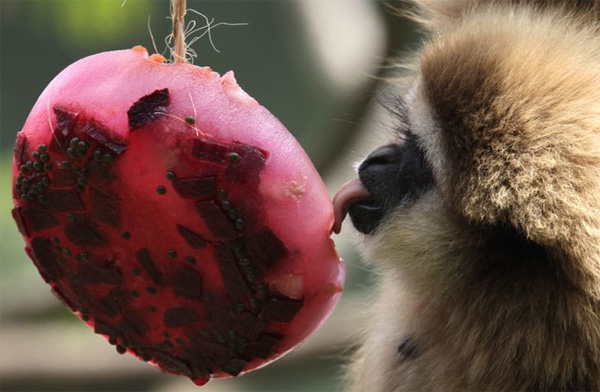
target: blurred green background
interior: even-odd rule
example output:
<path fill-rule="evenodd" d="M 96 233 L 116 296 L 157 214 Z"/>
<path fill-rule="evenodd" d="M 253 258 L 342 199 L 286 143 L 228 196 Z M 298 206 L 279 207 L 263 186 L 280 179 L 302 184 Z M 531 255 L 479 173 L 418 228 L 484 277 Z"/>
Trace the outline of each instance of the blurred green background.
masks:
<path fill-rule="evenodd" d="M 0 389 L 4 391 L 189 391 L 197 389 L 188 379 L 164 374 L 132 357 L 119 355 L 99 336 L 95 335 L 54 298 L 23 251 L 24 246 L 10 215 L 11 207 L 10 169 L 14 141 L 37 97 L 57 73 L 77 59 L 99 52 L 127 48 L 140 44 L 152 51 L 150 27 L 159 51 L 168 57 L 163 38 L 170 33 L 169 0 L 0 0 Z M 373 101 L 378 94 L 389 89 L 381 77 L 396 76 L 388 61 L 417 41 L 413 26 L 393 15 L 384 2 L 365 0 L 344 0 L 218 1 L 188 0 L 188 7 L 197 10 L 216 22 L 248 23 L 244 26 L 220 26 L 212 30 L 213 41 L 221 53 L 214 51 L 206 35 L 191 47 L 199 55 L 194 64 L 207 65 L 221 73 L 233 69 L 241 86 L 283 122 L 304 147 L 324 178 L 332 195 L 341 184 L 352 177 L 352 164 L 385 138 L 385 130 L 391 123 Z M 348 265 L 348 279 L 341 305 L 322 329 L 298 350 L 264 369 L 236 379 L 210 382 L 203 391 L 340 391 L 343 359 L 353 347 L 352 333 L 359 329 L 362 302 L 373 280 L 372 273 L 361 266 L 353 244 L 357 240 L 347 224 L 341 235 L 334 238 L 340 253 Z M 200 27 L 204 22 L 201 17 L 188 12 L 187 21 L 196 20 Z"/>

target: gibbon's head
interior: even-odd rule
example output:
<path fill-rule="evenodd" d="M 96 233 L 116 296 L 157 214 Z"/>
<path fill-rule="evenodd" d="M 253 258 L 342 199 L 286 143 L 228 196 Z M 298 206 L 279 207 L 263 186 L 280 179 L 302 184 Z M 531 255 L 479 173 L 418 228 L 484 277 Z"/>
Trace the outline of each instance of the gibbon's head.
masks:
<path fill-rule="evenodd" d="M 571 283 L 600 299 L 600 26 L 600 1 L 510 0 L 422 0 L 413 5 L 413 17 L 429 30 L 430 36 L 413 64 L 414 72 L 406 93 L 398 98 L 399 127 L 396 142 L 375 149 L 358 168 L 358 179 L 345 185 L 335 198 L 338 228 L 347 210 L 356 229 L 365 235 L 367 257 L 386 266 L 407 268 L 416 261 L 423 270 L 456 268 L 455 273 L 464 277 L 464 264 L 453 266 L 443 265 L 460 253 L 475 263 L 493 252 L 500 257 L 542 257 Z"/>

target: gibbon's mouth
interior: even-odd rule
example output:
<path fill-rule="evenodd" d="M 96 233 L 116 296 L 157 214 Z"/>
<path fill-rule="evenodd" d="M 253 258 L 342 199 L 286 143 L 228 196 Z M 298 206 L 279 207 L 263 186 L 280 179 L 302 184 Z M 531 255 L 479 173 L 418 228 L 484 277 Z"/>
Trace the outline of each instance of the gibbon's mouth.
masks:
<path fill-rule="evenodd" d="M 359 179 L 354 179 L 344 184 L 333 198 L 335 222 L 334 220 L 333 230 L 337 235 L 341 231 L 342 223 L 349 211 L 353 223 L 356 229 L 361 232 L 366 234 L 370 232 L 375 228 L 371 222 L 378 222 L 383 212 L 383 208 L 376 203 Z"/>

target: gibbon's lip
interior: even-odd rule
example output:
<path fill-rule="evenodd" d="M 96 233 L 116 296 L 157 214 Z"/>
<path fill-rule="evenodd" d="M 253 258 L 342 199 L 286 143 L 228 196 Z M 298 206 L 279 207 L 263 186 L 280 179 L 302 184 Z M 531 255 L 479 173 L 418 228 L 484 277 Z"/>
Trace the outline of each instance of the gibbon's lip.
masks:
<path fill-rule="evenodd" d="M 339 234 L 341 230 L 342 223 L 346 216 L 351 205 L 359 201 L 367 200 L 372 197 L 364 187 L 361 181 L 358 178 L 347 182 L 341 187 L 333 199 L 334 209 L 334 218 L 335 216 L 334 224 L 332 229 L 334 233 Z"/>

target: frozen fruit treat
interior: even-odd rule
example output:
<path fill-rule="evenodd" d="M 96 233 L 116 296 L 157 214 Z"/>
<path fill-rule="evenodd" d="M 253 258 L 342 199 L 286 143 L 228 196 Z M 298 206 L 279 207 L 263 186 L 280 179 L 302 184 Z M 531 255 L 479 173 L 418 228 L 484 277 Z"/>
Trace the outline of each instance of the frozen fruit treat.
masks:
<path fill-rule="evenodd" d="M 160 55 L 149 56 L 143 47 L 103 53 L 82 59 L 62 71 L 42 93 L 17 138 L 13 164 L 13 216 L 26 242 L 26 250 L 55 295 L 99 334 L 103 334 L 119 353 L 129 352 L 167 372 L 185 375 L 201 385 L 212 378 L 231 377 L 261 367 L 297 346 L 324 322 L 341 296 L 345 270 L 330 238 L 334 209 L 322 181 L 303 149 L 282 124 L 239 87 L 231 72 L 221 76 L 207 67 L 166 63 Z"/>

